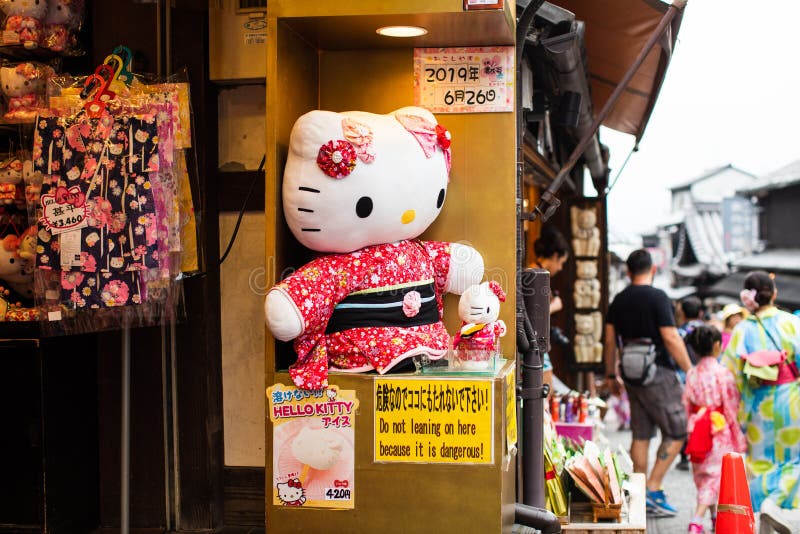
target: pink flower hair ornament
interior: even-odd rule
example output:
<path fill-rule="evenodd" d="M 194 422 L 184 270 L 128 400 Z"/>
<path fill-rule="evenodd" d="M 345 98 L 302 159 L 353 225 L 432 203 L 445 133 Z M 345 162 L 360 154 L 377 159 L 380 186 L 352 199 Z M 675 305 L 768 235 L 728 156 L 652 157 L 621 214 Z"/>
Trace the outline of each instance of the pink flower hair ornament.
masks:
<path fill-rule="evenodd" d="M 446 128 L 417 115 L 406 114 L 402 113 L 396 113 L 395 117 L 404 127 L 410 133 L 411 133 L 421 146 L 427 158 L 431 158 L 435 152 L 436 145 L 443 151 L 447 168 L 448 176 L 451 168 L 451 135 Z"/>
<path fill-rule="evenodd" d="M 359 159 L 363 162 L 368 164 L 373 162 L 375 158 L 374 150 L 372 146 L 373 138 L 373 133 L 370 127 L 349 117 L 345 117 L 342 121 L 342 127 L 344 138 L 352 144 Z"/>
<path fill-rule="evenodd" d="M 740 293 L 740 299 L 746 309 L 752 313 L 755 313 L 760 306 L 755 299 L 757 292 L 755 289 L 743 289 Z"/>
<path fill-rule="evenodd" d="M 489 286 L 490 290 L 497 296 L 500 302 L 505 302 L 507 296 L 505 292 L 501 287 L 499 283 L 495 281 L 490 281 Z"/>

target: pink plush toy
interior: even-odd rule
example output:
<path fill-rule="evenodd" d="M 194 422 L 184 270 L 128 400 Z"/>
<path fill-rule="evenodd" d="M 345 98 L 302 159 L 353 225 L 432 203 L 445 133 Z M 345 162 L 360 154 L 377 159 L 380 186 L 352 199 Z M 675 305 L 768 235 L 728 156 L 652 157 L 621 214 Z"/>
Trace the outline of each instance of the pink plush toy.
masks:
<path fill-rule="evenodd" d="M 43 46 L 57 52 L 62 52 L 76 47 L 76 38 L 75 33 L 83 20 L 84 0 L 49 0 L 49 8 L 45 20 Z"/>
<path fill-rule="evenodd" d="M 42 21 L 47 13 L 48 7 L 46 0 L 0 0 L 0 7 L 7 17 L 4 26 L 5 31 L 17 33 L 20 42 L 26 48 L 36 48 L 40 43 L 43 36 L 43 28 Z"/>

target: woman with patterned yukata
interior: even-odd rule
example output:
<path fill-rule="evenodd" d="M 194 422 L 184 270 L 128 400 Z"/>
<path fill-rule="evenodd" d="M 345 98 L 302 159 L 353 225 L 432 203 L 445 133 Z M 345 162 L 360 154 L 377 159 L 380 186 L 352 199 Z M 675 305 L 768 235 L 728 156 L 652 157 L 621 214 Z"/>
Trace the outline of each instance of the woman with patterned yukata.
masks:
<path fill-rule="evenodd" d="M 711 512 L 712 530 L 714 529 L 716 516 L 715 510 L 719 495 L 722 458 L 726 453 L 733 452 L 745 453 L 746 447 L 745 437 L 736 421 L 740 398 L 734 377 L 729 370 L 717 361 L 721 348 L 721 334 L 713 325 L 699 325 L 686 338 L 698 359 L 697 364 L 687 374 L 683 398 L 683 402 L 687 411 L 689 436 L 685 453 L 691 457 L 693 477 L 697 491 L 697 505 L 695 514 L 688 528 L 688 533 L 701 534 L 706 532 L 703 523 L 706 510 Z"/>
<path fill-rule="evenodd" d="M 746 277 L 741 297 L 744 305 L 752 314 L 735 327 L 729 344 L 721 361 L 734 373 L 741 396 L 739 416 L 747 441 L 747 465 L 750 476 L 750 491 L 754 511 L 762 511 L 762 518 L 782 515 L 781 509 L 794 509 L 800 507 L 800 495 L 798 488 L 800 477 L 800 385 L 797 380 L 796 358 L 800 350 L 800 318 L 776 308 L 774 304 L 778 292 L 773 279 L 765 271 L 753 271 Z M 780 365 L 777 380 L 769 381 L 747 377 L 744 373 L 744 356 L 757 351 L 784 349 L 787 354 L 786 362 Z"/>

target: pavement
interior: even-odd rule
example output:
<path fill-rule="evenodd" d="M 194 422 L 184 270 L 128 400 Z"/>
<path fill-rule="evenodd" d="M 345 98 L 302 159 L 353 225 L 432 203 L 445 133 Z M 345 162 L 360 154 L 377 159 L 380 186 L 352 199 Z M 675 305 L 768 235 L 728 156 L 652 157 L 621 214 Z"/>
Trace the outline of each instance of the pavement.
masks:
<path fill-rule="evenodd" d="M 647 534 L 683 534 L 687 532 L 689 522 L 693 517 L 696 504 L 696 490 L 691 472 L 676 469 L 679 457 L 664 479 L 664 490 L 670 503 L 678 509 L 678 513 L 675 517 L 653 518 L 647 518 Z M 604 422 L 605 428 L 600 433 L 609 441 L 608 445 L 615 451 L 619 445 L 625 450 L 629 452 L 631 441 L 631 431 L 618 431 L 619 423 L 613 411 L 609 409 Z M 793 511 L 789 513 L 792 520 L 792 532 L 800 532 L 800 511 Z M 649 467 L 652 467 L 660 440 L 660 436 L 651 442 Z M 764 531 L 760 530 L 758 515 L 756 513 L 756 523 L 755 532 L 762 534 L 771 534 L 773 530 L 765 526 Z M 707 533 L 711 533 L 711 522 L 707 515 L 704 522 Z M 598 440 L 601 447 L 603 439 Z"/>

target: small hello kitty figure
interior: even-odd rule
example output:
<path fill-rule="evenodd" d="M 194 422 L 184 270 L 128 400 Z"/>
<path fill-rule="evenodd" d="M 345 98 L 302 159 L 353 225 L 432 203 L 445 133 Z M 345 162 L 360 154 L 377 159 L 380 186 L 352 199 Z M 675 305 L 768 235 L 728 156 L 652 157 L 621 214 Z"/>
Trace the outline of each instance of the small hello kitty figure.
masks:
<path fill-rule="evenodd" d="M 499 350 L 499 337 L 503 337 L 507 330 L 504 321 L 498 320 L 500 303 L 505 301 L 506 295 L 498 283 L 493 280 L 469 287 L 461 296 L 459 303 L 459 315 L 462 320 L 462 325 L 453 342 L 454 354 L 454 367 L 459 367 L 471 369 L 489 368 L 493 357 Z"/>
<path fill-rule="evenodd" d="M 305 492 L 299 479 L 293 478 L 284 483 L 277 483 L 278 496 L 283 505 L 288 506 L 302 506 L 306 501 Z"/>
<path fill-rule="evenodd" d="M 483 259 L 473 247 L 456 243 L 418 240 L 418 236 L 438 217 L 445 200 L 450 168 L 450 134 L 428 110 L 409 106 L 383 116 L 364 112 L 338 113 L 316 110 L 299 117 L 292 130 L 283 183 L 283 209 L 289 228 L 300 243 L 322 254 L 270 289 L 265 302 L 266 322 L 275 339 L 293 341 L 298 361 L 289 368 L 294 385 L 305 390 L 326 388 L 329 364 L 341 371 L 386 373 L 402 360 L 425 354 L 431 361 L 443 358 L 449 349 L 449 336 L 442 321 L 444 292 L 459 294 L 483 277 Z"/>

